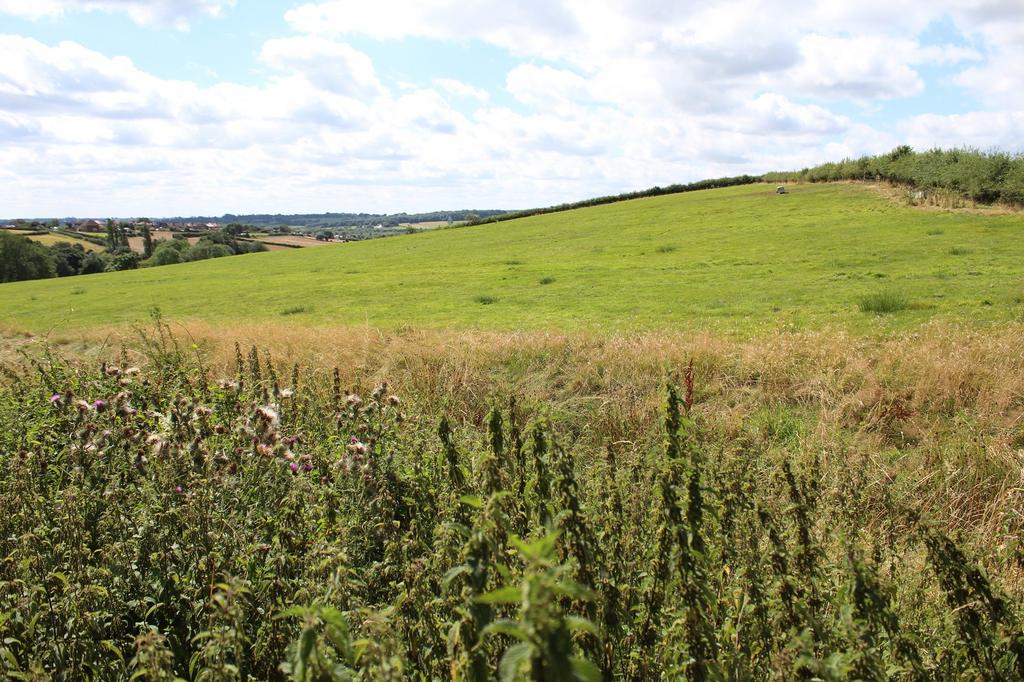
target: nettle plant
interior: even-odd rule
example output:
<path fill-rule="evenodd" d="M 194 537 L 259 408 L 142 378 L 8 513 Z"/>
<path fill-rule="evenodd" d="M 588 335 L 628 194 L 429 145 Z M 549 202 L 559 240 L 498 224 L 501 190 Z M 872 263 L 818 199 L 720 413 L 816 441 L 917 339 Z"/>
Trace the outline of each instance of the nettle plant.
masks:
<path fill-rule="evenodd" d="M 0 664 L 4 679 L 364 680 L 931 679 L 1023 679 L 1024 657 L 1020 596 L 1003 579 L 1014 567 L 950 537 L 934 519 L 923 518 L 896 483 L 878 480 L 869 491 L 857 467 L 828 465 L 790 439 L 758 438 L 758 428 L 724 432 L 696 400 L 694 367 L 667 388 L 661 429 L 596 447 L 545 405 L 509 399 L 498 385 L 481 419 L 455 419 L 429 396 L 403 395 L 384 382 L 366 382 L 329 369 L 280 364 L 260 349 L 237 349 L 232 375 L 222 378 L 160 324 L 138 344 L 101 364 L 64 360 L 48 350 L 3 367 L 0 392 Z"/>

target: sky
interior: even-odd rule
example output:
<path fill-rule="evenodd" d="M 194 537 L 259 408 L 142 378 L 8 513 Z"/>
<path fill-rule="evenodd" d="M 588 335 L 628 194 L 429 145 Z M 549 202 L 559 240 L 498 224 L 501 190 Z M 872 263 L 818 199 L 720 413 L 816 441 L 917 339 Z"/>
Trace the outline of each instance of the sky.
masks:
<path fill-rule="evenodd" d="M 830 160 L 884 152 L 904 143 L 918 149 L 961 146 L 1021 152 L 1024 139 L 1024 0 L 518 0 L 0 0 L 0 217 L 221 215 L 225 213 L 408 212 L 468 208 L 526 208 L 711 177 L 800 168 Z"/>

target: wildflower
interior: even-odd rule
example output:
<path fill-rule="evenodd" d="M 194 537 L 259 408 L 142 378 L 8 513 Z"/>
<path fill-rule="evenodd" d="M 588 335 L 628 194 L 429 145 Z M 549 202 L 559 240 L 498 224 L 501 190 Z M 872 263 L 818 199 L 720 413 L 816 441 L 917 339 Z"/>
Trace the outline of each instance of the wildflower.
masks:
<path fill-rule="evenodd" d="M 164 456 L 169 452 L 170 448 L 169 442 L 157 434 L 153 433 L 146 438 L 146 443 L 151 446 L 155 456 Z"/>
<path fill-rule="evenodd" d="M 358 407 L 362 402 L 361 398 L 355 394 L 349 394 L 346 399 L 346 402 L 352 407 Z"/>
<path fill-rule="evenodd" d="M 98 412 L 102 412 L 106 410 L 107 402 L 102 399 L 98 399 L 93 402 L 93 408 Z"/>
<path fill-rule="evenodd" d="M 290 466 L 289 467 L 293 474 L 297 474 L 299 469 L 299 465 L 295 462 L 291 462 Z"/>
<path fill-rule="evenodd" d="M 400 405 L 401 401 L 397 395 L 392 394 L 387 398 L 388 402 L 390 406 L 396 407 Z"/>
<path fill-rule="evenodd" d="M 195 410 L 195 415 L 200 418 L 203 418 L 212 414 L 211 408 L 204 406 L 198 406 Z"/>
<path fill-rule="evenodd" d="M 284 399 L 289 399 L 293 397 L 294 393 L 293 389 L 282 389 L 279 393 L 280 397 Z"/>
<path fill-rule="evenodd" d="M 181 485 L 177 485 L 174 490 L 175 490 L 176 493 L 179 494 L 183 493 L 183 489 Z"/>
<path fill-rule="evenodd" d="M 303 471 L 308 472 L 312 471 L 313 467 L 311 463 L 312 462 L 307 461 L 303 463 Z"/>
<path fill-rule="evenodd" d="M 274 427 L 278 424 L 279 418 L 277 412 L 269 406 L 262 406 L 256 409 L 256 414 L 258 418 L 267 423 L 267 426 Z"/>
<path fill-rule="evenodd" d="M 256 446 L 256 450 L 258 454 L 264 457 L 271 457 L 273 454 L 273 449 L 268 445 L 261 443 Z"/>
<path fill-rule="evenodd" d="M 56 393 L 50 397 L 50 402 L 52 405 L 56 405 L 60 403 L 62 399 L 62 395 L 60 393 Z"/>
<path fill-rule="evenodd" d="M 110 366 L 106 368 L 106 374 L 112 377 L 120 375 L 121 371 L 119 367 L 115 366 Z"/>
<path fill-rule="evenodd" d="M 79 413 L 84 414 L 90 411 L 91 407 L 86 401 L 82 400 L 75 401 L 75 406 Z"/>

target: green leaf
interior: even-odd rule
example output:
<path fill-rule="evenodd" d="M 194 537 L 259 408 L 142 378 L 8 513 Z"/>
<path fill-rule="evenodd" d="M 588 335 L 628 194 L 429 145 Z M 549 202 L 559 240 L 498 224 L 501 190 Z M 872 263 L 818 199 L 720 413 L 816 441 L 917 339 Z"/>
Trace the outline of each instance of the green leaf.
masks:
<path fill-rule="evenodd" d="M 499 663 L 498 673 L 500 682 L 514 682 L 518 677 L 520 673 L 528 672 L 528 665 L 532 658 L 534 649 L 533 645 L 523 642 L 511 646 L 506 650 Z"/>
<path fill-rule="evenodd" d="M 505 586 L 475 598 L 474 602 L 484 604 L 518 604 L 521 599 L 521 589 L 517 586 Z"/>
<path fill-rule="evenodd" d="M 474 508 L 479 509 L 483 507 L 483 503 L 482 499 L 478 496 L 474 495 L 464 495 L 459 498 L 460 502 Z"/>
<path fill-rule="evenodd" d="M 589 620 L 578 616 L 567 615 L 565 618 L 566 625 L 571 632 L 585 632 L 591 634 L 596 638 L 600 639 L 600 633 L 596 625 Z"/>
<path fill-rule="evenodd" d="M 499 619 L 492 622 L 485 627 L 481 633 L 483 636 L 500 635 L 504 635 L 512 637 L 528 643 L 531 642 L 530 634 L 517 622 L 506 619 Z"/>
<path fill-rule="evenodd" d="M 471 570 L 468 565 L 463 564 L 450 568 L 444 575 L 442 579 L 442 584 L 446 589 L 453 580 L 459 576 L 470 572 Z"/>
<path fill-rule="evenodd" d="M 587 659 L 580 657 L 574 657 L 569 660 L 573 670 L 574 677 L 582 682 L 601 682 L 602 678 L 601 673 L 598 667 Z"/>
<path fill-rule="evenodd" d="M 552 556 L 561 531 L 552 531 L 529 543 L 514 535 L 509 538 L 510 543 L 520 551 L 525 557 L 533 559 L 540 559 Z"/>

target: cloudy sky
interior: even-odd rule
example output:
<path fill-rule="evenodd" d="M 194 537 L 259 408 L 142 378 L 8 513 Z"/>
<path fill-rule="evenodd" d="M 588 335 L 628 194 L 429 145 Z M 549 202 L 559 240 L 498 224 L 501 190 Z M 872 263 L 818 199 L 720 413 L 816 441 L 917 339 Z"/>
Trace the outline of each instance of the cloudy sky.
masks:
<path fill-rule="evenodd" d="M 521 208 L 707 177 L 792 168 L 909 144 L 917 148 L 965 145 L 1021 151 L 1024 137 L 1024 0 L 517 0 L 0 0 L 0 216 L 107 216 L 344 211 L 417 211 L 450 208 Z"/>

